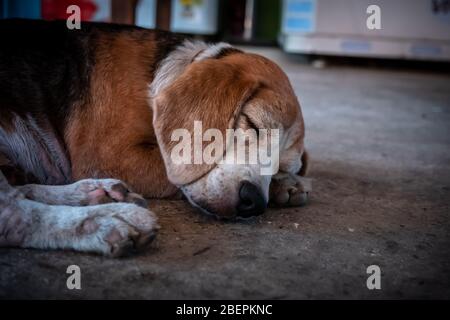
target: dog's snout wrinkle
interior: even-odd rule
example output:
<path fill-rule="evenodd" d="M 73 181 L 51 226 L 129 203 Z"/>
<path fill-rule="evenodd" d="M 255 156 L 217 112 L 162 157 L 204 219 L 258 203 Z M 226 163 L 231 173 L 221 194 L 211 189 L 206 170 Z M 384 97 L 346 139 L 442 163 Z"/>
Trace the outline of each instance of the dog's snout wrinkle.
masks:
<path fill-rule="evenodd" d="M 239 193 L 239 203 L 237 207 L 237 215 L 240 217 L 247 218 L 253 216 L 257 216 L 263 213 L 267 206 L 264 196 L 260 189 L 252 183 L 247 181 L 243 181 L 240 188 Z"/>

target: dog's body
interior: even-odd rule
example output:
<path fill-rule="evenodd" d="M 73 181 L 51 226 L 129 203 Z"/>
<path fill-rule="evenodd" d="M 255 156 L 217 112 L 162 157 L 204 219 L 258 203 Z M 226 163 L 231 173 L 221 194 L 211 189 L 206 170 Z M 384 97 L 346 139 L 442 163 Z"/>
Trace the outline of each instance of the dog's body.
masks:
<path fill-rule="evenodd" d="M 256 215 L 263 211 L 270 197 L 278 204 L 293 205 L 304 203 L 306 189 L 297 174 L 306 170 L 305 155 L 303 146 L 304 126 L 300 108 L 287 78 L 281 70 L 268 60 L 259 56 L 244 53 L 226 44 L 208 45 L 202 42 L 191 42 L 167 32 L 104 24 L 83 24 L 81 30 L 69 31 L 63 22 L 10 20 L 0 22 L 0 37 L 2 41 L 0 52 L 0 153 L 31 182 L 40 184 L 12 188 L 0 172 L 0 244 L 44 248 L 68 248 L 119 255 L 133 242 L 139 246 L 146 244 L 153 236 L 156 225 L 154 216 L 147 210 L 130 203 L 98 205 L 105 202 L 131 202 L 143 206 L 144 200 L 136 194 L 130 193 L 123 182 L 106 178 L 121 179 L 136 192 L 148 197 L 166 197 L 175 195 L 180 189 L 194 205 L 223 217 Z M 169 155 L 173 147 L 171 132 L 178 128 L 192 129 L 194 120 L 202 121 L 205 127 L 224 131 L 228 128 L 276 128 L 281 130 L 280 172 L 272 178 L 257 176 L 257 165 L 180 165 L 172 162 Z M 221 193 L 229 193 L 228 203 L 221 199 Z M 46 185 L 64 185 L 74 183 L 68 186 L 51 187 Z M 242 207 L 244 200 L 251 202 Z"/>
<path fill-rule="evenodd" d="M 37 184 L 65 184 L 87 177 L 115 177 L 129 182 L 136 191 L 150 197 L 166 196 L 177 191 L 168 182 L 152 125 L 152 112 L 149 106 L 149 85 L 152 81 L 158 64 L 181 40 L 166 33 L 104 24 L 83 24 L 82 30 L 72 31 L 67 29 L 64 22 L 13 21 L 0 21 L 2 45 L 0 52 L 0 104 L 1 108 L 0 127 L 0 150 L 17 166 L 25 170 L 28 176 L 33 175 Z M 122 161 L 112 161 L 125 151 L 128 156 Z M 26 145 L 19 145 L 21 137 L 25 137 Z M 130 123 L 135 127 L 129 131 Z"/>

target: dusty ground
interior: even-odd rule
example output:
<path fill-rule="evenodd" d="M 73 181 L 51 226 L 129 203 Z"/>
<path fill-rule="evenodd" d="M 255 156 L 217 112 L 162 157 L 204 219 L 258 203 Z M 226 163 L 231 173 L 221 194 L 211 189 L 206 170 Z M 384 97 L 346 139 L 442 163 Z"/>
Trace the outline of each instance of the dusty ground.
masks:
<path fill-rule="evenodd" d="M 235 299 L 248 298 L 290 299 L 295 298 L 450 298 L 450 76 L 424 72 L 384 70 L 343 67 L 313 68 L 273 50 L 263 50 L 265 54 L 276 58 L 289 75 L 302 104 L 307 130 L 307 145 L 314 161 L 310 175 L 314 180 L 314 191 L 309 205 L 303 208 L 270 210 L 263 216 L 250 222 L 222 223 L 200 215 L 182 201 L 153 201 L 151 206 L 160 218 L 162 229 L 153 249 L 139 256 L 118 260 L 68 252 L 48 252 L 29 250 L 0 249 L 0 298 L 141 298 L 146 299 L 179 298 Z M 82 291 L 66 290 L 66 267 L 72 264 L 80 265 L 82 272 Z M 366 287 L 366 267 L 373 264 L 379 265 L 382 272 L 382 290 L 369 291 Z"/>

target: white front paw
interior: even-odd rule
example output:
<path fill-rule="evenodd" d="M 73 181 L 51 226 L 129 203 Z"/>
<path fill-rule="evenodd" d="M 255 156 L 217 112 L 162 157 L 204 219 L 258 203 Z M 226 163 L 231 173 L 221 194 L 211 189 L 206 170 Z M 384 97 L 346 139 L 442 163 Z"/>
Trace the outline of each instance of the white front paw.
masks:
<path fill-rule="evenodd" d="M 83 233 L 87 241 L 94 241 L 94 247 L 94 251 L 98 251 L 108 256 L 117 257 L 125 255 L 135 251 L 139 251 L 146 248 L 155 237 L 159 227 L 156 221 L 154 214 L 150 211 L 132 204 L 114 204 L 110 205 L 104 205 L 96 207 L 103 212 L 89 216 L 78 227 L 79 233 Z M 109 211 L 108 214 L 103 214 L 105 210 Z M 95 248 L 96 244 L 99 248 Z"/>

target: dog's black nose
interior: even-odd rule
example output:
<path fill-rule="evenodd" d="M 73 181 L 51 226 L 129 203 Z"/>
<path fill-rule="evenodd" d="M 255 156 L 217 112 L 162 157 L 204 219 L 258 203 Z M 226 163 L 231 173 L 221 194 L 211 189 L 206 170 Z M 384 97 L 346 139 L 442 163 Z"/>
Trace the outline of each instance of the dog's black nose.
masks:
<path fill-rule="evenodd" d="M 245 180 L 241 185 L 239 192 L 240 201 L 237 207 L 237 215 L 241 217 L 247 218 L 252 216 L 256 216 L 262 214 L 266 208 L 266 203 L 263 195 L 259 188 L 253 184 Z"/>

